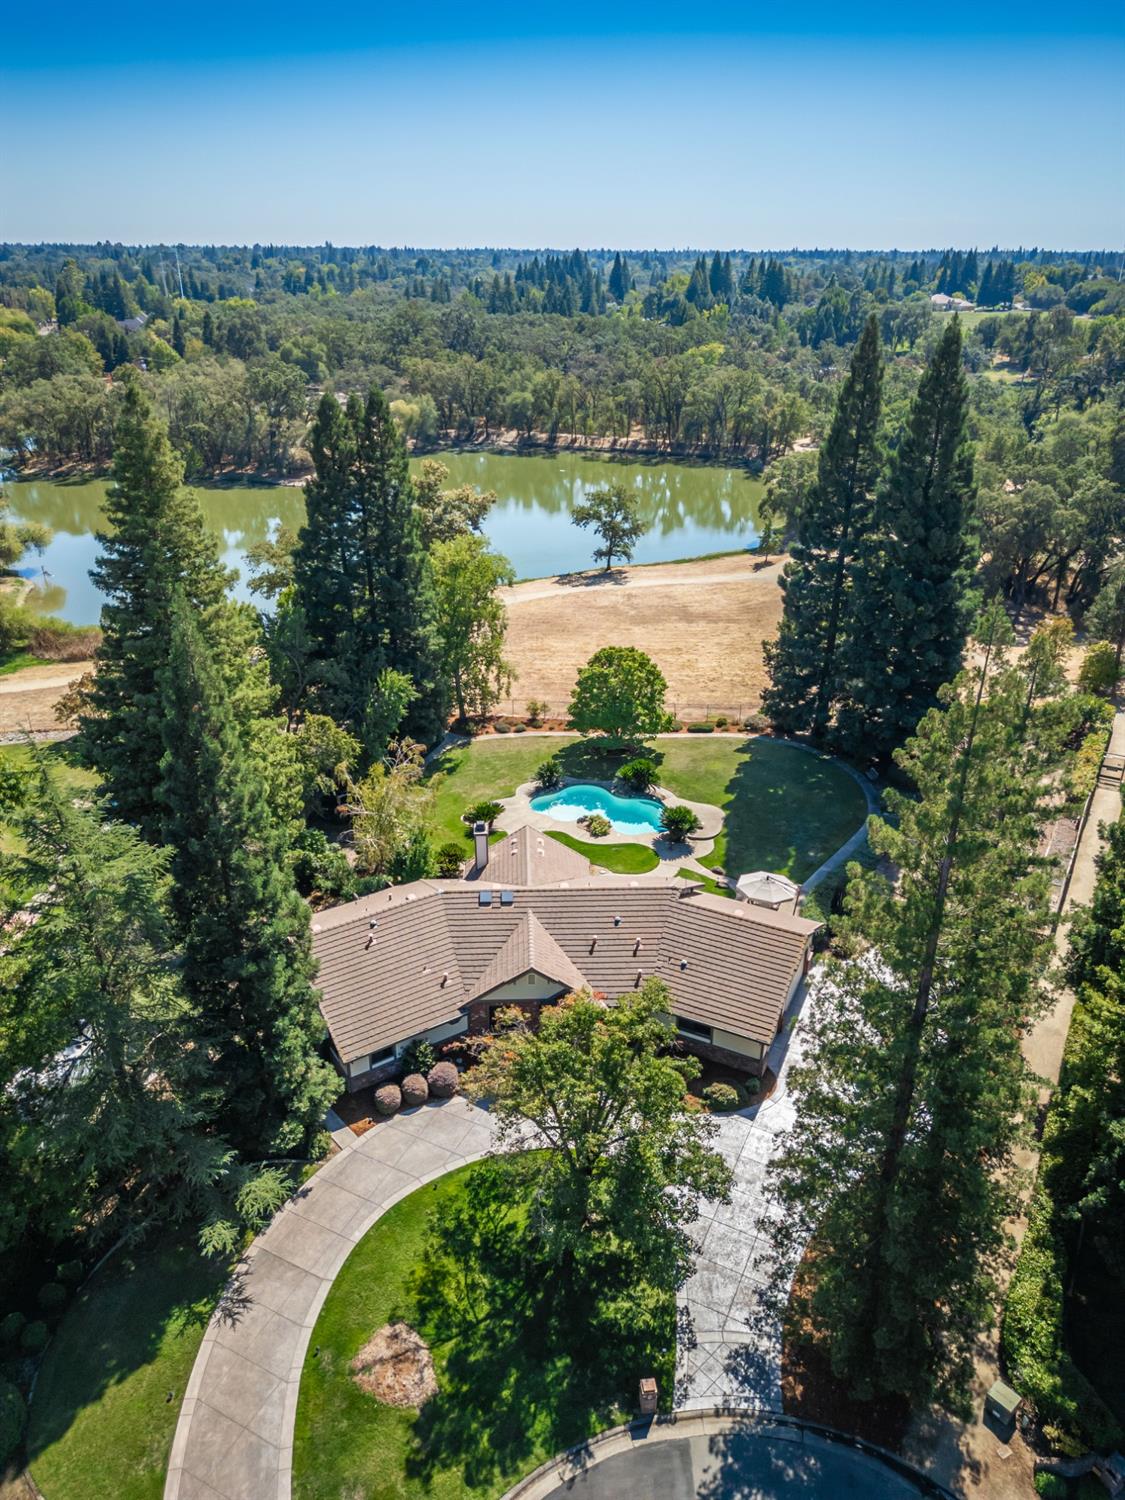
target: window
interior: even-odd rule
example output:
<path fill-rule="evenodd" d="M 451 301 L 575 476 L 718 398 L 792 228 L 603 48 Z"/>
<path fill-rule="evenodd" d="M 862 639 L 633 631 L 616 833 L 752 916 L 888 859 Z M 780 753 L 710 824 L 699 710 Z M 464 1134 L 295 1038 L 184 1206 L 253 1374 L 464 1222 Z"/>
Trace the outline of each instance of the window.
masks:
<path fill-rule="evenodd" d="M 371 1054 L 357 1058 L 349 1063 L 347 1069 L 348 1075 L 352 1077 L 358 1076 L 368 1071 L 394 1061 L 396 1057 L 396 1050 L 393 1046 Z"/>
<path fill-rule="evenodd" d="M 675 1021 L 677 1029 L 680 1034 L 693 1040 L 711 1043 L 713 1036 L 712 1028 L 684 1017 L 676 1016 Z"/>

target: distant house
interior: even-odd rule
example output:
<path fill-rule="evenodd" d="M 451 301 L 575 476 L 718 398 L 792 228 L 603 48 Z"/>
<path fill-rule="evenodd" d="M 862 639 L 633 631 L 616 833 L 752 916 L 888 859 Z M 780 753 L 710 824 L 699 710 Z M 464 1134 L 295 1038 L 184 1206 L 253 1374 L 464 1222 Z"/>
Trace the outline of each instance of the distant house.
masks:
<path fill-rule="evenodd" d="M 149 316 L 145 313 L 141 313 L 136 316 L 115 320 L 120 328 L 127 333 L 131 334 L 141 331 L 147 323 Z"/>
<path fill-rule="evenodd" d="M 322 1009 L 337 1062 L 351 1091 L 393 1075 L 409 1042 L 423 1038 L 434 1044 L 490 1029 L 498 1010 L 517 1004 L 535 1021 L 541 1008 L 585 987 L 611 1001 L 655 975 L 671 992 L 678 1036 L 692 1051 L 748 1073 L 759 1073 L 786 1008 L 807 973 L 816 921 L 711 894 L 683 879 L 593 875 L 587 859 L 530 827 L 521 827 L 492 847 L 479 839 L 474 863 L 464 879 L 420 880 L 315 914 L 312 931 Z"/>
<path fill-rule="evenodd" d="M 930 299 L 932 307 L 938 311 L 965 311 L 972 310 L 974 306 L 972 302 L 963 298 L 955 297 L 942 293 L 936 293 L 931 295 Z"/>

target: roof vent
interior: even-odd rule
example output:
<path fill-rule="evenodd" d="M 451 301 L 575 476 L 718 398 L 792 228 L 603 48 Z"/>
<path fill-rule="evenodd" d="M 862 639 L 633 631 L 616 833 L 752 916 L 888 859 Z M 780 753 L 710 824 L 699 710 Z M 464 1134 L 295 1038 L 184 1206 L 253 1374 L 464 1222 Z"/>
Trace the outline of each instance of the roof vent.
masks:
<path fill-rule="evenodd" d="M 635 986 L 640 986 L 642 979 L 642 970 L 638 969 L 635 975 Z"/>
<path fill-rule="evenodd" d="M 688 961 L 686 957 L 680 958 L 679 964 L 681 971 L 686 970 L 688 966 Z"/>
<path fill-rule="evenodd" d="M 376 942 L 374 935 L 369 933 L 364 946 L 365 951 L 369 950 Z"/>
<path fill-rule="evenodd" d="M 597 942 L 597 936 L 593 935 L 590 939 L 589 949 L 590 953 L 594 953 Z"/>
<path fill-rule="evenodd" d="M 508 907 L 513 905 L 514 899 L 514 892 L 510 890 L 502 890 L 500 899 L 502 907 Z"/>
<path fill-rule="evenodd" d="M 377 919 L 373 918 L 369 920 L 369 928 L 372 930 L 376 929 L 378 925 Z"/>
<path fill-rule="evenodd" d="M 482 890 L 478 892 L 478 905 L 481 907 L 490 907 L 492 903 L 492 894 L 491 890 Z"/>
<path fill-rule="evenodd" d="M 449 976 L 448 971 L 444 971 L 441 977 L 440 985 L 443 989 L 448 982 Z"/>
<path fill-rule="evenodd" d="M 620 927 L 622 919 L 619 914 L 613 917 L 613 923 L 614 927 Z"/>
<path fill-rule="evenodd" d="M 634 941 L 633 950 L 633 956 L 638 956 L 642 945 L 639 937 Z"/>

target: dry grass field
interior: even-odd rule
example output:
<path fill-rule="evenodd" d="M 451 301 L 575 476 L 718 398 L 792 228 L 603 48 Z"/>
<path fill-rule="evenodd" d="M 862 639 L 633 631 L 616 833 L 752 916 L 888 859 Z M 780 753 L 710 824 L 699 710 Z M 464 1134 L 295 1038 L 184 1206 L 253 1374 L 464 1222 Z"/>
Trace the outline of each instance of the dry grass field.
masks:
<path fill-rule="evenodd" d="M 547 702 L 552 713 L 564 712 L 579 668 L 600 647 L 611 644 L 639 646 L 655 659 L 669 682 L 669 706 L 682 715 L 698 716 L 709 709 L 731 715 L 756 709 L 764 683 L 763 642 L 775 636 L 781 614 L 780 561 L 763 562 L 747 553 L 709 560 L 614 570 L 611 574 L 583 573 L 565 581 L 537 580 L 502 590 L 509 611 L 508 656 L 519 674 L 512 690 L 515 712 L 533 698 Z"/>

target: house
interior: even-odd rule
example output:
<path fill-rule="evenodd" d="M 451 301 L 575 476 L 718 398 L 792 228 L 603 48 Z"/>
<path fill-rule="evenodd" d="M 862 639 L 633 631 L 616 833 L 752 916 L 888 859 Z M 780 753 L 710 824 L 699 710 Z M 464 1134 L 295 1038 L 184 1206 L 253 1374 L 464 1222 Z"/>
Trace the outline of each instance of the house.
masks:
<path fill-rule="evenodd" d="M 699 885 L 677 878 L 594 875 L 586 858 L 531 827 L 521 827 L 493 846 L 479 836 L 472 867 L 462 879 L 426 879 L 394 887 L 316 914 L 312 929 L 322 1010 L 338 1065 L 352 1091 L 393 1075 L 408 1043 L 422 1037 L 434 1044 L 489 1029 L 499 1009 L 518 1004 L 535 1020 L 541 1007 L 584 987 L 611 1000 L 655 976 L 669 986 L 677 1031 L 692 1052 L 758 1074 L 788 1005 L 806 975 L 816 921 L 708 894 Z"/>
<path fill-rule="evenodd" d="M 933 309 L 937 311 L 965 311 L 972 310 L 974 305 L 971 301 L 961 298 L 942 293 L 936 293 L 931 295 L 930 299 Z"/>

